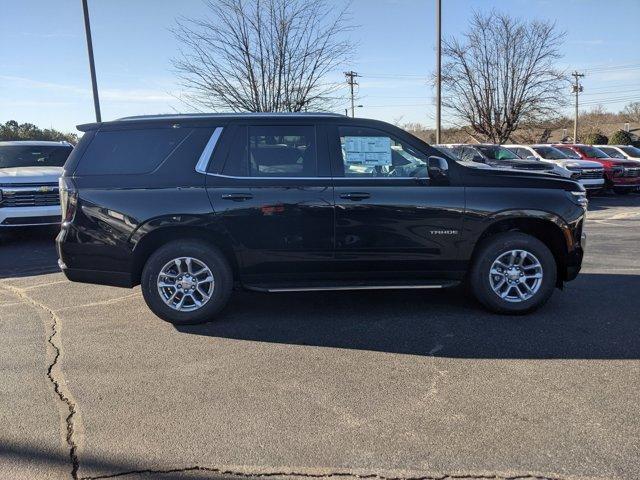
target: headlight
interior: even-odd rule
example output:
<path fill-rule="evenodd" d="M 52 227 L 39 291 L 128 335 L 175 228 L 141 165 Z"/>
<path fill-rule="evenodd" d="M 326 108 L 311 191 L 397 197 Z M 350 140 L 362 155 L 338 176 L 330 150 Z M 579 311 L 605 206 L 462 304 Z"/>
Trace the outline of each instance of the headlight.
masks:
<path fill-rule="evenodd" d="M 571 200 L 575 204 L 583 207 L 586 208 L 588 204 L 588 201 L 587 196 L 585 191 L 569 191 L 571 192 L 567 192 L 567 194 Z"/>

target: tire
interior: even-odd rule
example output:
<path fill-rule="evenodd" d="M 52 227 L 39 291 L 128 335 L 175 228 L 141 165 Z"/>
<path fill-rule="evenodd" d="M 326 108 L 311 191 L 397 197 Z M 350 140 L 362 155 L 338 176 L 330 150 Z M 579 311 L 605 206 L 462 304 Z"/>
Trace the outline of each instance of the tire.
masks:
<path fill-rule="evenodd" d="M 228 262 L 219 250 L 205 242 L 194 240 L 175 241 L 162 246 L 149 257 L 143 269 L 141 280 L 141 287 L 144 298 L 148 306 L 157 316 L 166 321 L 177 325 L 196 324 L 212 320 L 227 304 L 233 287 L 233 274 Z M 160 282 L 167 286 L 161 289 Z M 199 272 L 203 272 L 195 276 L 190 274 Z M 181 307 L 180 300 L 184 298 Z M 212 277 L 213 281 L 206 281 Z M 164 275 L 160 278 L 161 271 Z M 209 269 L 203 271 L 203 267 Z"/>
<path fill-rule="evenodd" d="M 541 307 L 551 296 L 556 285 L 557 269 L 555 258 L 547 246 L 535 237 L 517 232 L 508 232 L 491 236 L 480 245 L 472 266 L 469 279 L 470 288 L 476 299 L 489 310 L 496 313 L 516 315 L 529 313 Z M 503 265 L 510 266 L 512 251 L 526 251 L 527 255 L 522 262 L 522 266 L 517 265 L 522 254 L 518 253 L 512 269 L 507 270 L 493 263 L 501 259 Z M 506 298 L 502 298 L 494 289 L 504 281 L 498 291 L 502 293 L 507 290 Z M 496 275 L 490 274 L 493 265 L 504 273 Z M 541 274 L 542 279 L 532 278 Z M 536 262 L 540 268 L 535 267 Z"/>
<path fill-rule="evenodd" d="M 630 188 L 618 188 L 614 187 L 613 189 L 614 193 L 618 194 L 619 195 L 626 195 L 630 193 L 631 193 L 632 189 Z"/>

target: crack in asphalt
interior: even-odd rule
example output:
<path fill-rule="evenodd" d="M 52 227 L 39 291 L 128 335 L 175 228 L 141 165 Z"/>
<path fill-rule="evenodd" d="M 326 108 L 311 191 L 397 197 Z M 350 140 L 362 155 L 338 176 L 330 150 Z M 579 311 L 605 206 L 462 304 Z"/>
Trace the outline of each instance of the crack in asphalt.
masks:
<path fill-rule="evenodd" d="M 53 348 L 54 356 L 47 369 L 47 377 L 53 385 L 55 393 L 64 404 L 69 412 L 65 419 L 66 431 L 66 440 L 69 451 L 69 457 L 71 464 L 71 476 L 73 480 L 77 480 L 79 464 L 77 453 L 78 447 L 74 437 L 75 431 L 75 416 L 77 413 L 76 405 L 69 391 L 64 386 L 64 380 L 61 367 L 59 361 L 62 353 L 62 349 L 59 343 L 59 325 L 60 319 L 54 311 L 45 305 L 38 302 L 24 293 L 24 290 L 13 286 L 8 285 L 1 287 L 10 291 L 22 299 L 38 308 L 45 310 L 51 318 L 51 333 L 47 339 L 48 344 Z"/>
<path fill-rule="evenodd" d="M 512 476 L 488 475 L 484 474 L 478 475 L 454 474 L 435 476 L 399 476 L 395 477 L 376 474 L 360 474 L 345 472 L 319 473 L 283 472 L 250 473 L 210 467 L 193 466 L 191 467 L 163 470 L 144 469 L 140 470 L 133 470 L 105 475 L 82 477 L 78 480 L 96 480 L 123 477 L 133 475 L 159 475 L 200 471 L 243 478 L 297 477 L 304 478 L 344 478 L 382 480 L 563 480 L 559 477 L 553 477 L 530 474 L 524 474 Z"/>

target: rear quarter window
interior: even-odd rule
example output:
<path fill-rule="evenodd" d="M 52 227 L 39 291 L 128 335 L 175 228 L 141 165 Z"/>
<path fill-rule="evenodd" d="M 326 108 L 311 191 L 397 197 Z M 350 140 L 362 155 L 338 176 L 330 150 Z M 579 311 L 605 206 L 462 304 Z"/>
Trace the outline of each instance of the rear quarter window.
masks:
<path fill-rule="evenodd" d="M 159 128 L 155 129 L 120 130 L 112 131 L 98 131 L 87 148 L 76 170 L 76 175 L 86 175 L 143 174 L 152 172 L 160 166 L 167 157 L 184 141 L 192 134 L 193 129 L 175 128 Z"/>

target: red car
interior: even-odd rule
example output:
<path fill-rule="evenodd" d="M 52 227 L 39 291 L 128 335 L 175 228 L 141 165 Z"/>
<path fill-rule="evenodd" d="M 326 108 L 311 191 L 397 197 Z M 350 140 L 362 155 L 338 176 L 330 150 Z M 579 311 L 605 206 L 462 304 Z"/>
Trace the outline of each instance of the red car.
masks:
<path fill-rule="evenodd" d="M 626 160 L 611 157 L 599 149 L 590 145 L 580 144 L 555 144 L 553 146 L 561 151 L 571 158 L 594 161 L 602 164 L 604 168 L 605 186 L 614 190 L 615 193 L 624 194 L 640 189 L 640 161 Z"/>

